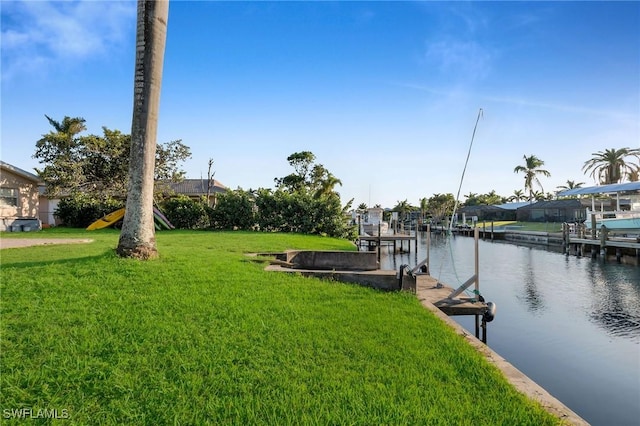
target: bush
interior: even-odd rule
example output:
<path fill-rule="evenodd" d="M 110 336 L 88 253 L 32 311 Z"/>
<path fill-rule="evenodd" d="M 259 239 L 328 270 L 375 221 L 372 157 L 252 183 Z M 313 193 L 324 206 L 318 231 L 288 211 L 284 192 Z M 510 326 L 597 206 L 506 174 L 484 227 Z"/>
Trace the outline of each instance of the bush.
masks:
<path fill-rule="evenodd" d="M 210 224 L 212 228 L 225 230 L 236 229 L 241 229 L 246 230 L 253 229 L 256 223 L 255 211 L 255 205 L 252 193 L 240 189 L 232 191 L 230 190 L 224 193 L 218 195 L 215 208 L 210 210 Z"/>
<path fill-rule="evenodd" d="M 258 211 L 257 219 L 260 230 L 276 232 L 293 232 L 297 233 L 326 235 L 341 238 L 354 239 L 354 230 L 348 224 L 348 219 L 344 216 L 339 197 L 335 195 L 317 198 L 306 192 L 295 192 L 275 191 L 261 190 L 256 200 Z"/>
<path fill-rule="evenodd" d="M 61 199 L 54 213 L 62 222 L 64 226 L 79 228 L 84 228 L 107 214 L 124 207 L 124 201 L 118 200 L 108 197 L 100 199 L 87 194 L 76 193 Z"/>
<path fill-rule="evenodd" d="M 315 197 L 310 193 L 303 191 L 293 192 L 278 190 L 273 192 L 267 189 L 260 189 L 255 196 L 250 191 L 239 190 L 229 191 L 218 196 L 217 204 L 210 214 L 210 224 L 213 229 L 226 230 L 230 229 L 251 230 L 258 229 L 265 232 L 285 232 L 323 235 L 354 240 L 356 236 L 356 228 L 348 225 L 349 219 L 344 216 L 339 196 L 335 194 L 324 197 Z"/>
<path fill-rule="evenodd" d="M 167 218 L 176 228 L 183 229 L 200 229 L 209 227 L 209 209 L 204 202 L 193 200 L 185 195 L 181 195 L 165 201 L 162 205 L 163 210 Z"/>

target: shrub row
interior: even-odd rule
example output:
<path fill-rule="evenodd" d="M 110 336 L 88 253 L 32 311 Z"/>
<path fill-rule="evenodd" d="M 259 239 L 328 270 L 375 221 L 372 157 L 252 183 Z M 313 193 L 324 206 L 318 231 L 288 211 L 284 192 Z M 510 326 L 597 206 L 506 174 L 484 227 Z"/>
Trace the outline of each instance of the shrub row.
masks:
<path fill-rule="evenodd" d="M 274 191 L 263 189 L 254 193 L 239 189 L 219 194 L 214 208 L 209 207 L 204 200 L 193 200 L 186 196 L 173 197 L 161 203 L 160 207 L 173 225 L 180 229 L 249 230 L 258 230 L 268 232 L 287 232 L 324 235 L 341 238 L 354 239 L 357 231 L 347 223 L 339 197 L 335 194 L 319 198 L 305 192 Z M 98 200 L 82 193 L 62 199 L 55 213 L 67 227 L 85 227 L 106 214 L 124 206 L 124 201 L 107 198 Z"/>

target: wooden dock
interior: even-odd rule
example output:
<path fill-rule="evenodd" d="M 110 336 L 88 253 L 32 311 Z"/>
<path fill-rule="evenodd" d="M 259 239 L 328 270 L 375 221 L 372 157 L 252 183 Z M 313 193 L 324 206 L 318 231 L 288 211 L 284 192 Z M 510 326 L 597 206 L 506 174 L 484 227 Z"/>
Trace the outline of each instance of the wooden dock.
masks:
<path fill-rule="evenodd" d="M 586 232 L 584 228 L 580 228 L 577 233 L 570 233 L 565 225 L 563 228 L 563 249 L 566 254 L 574 254 L 577 256 L 584 256 L 588 251 L 593 259 L 599 255 L 606 259 L 609 257 L 614 258 L 619 262 L 630 263 L 640 265 L 640 237 L 627 237 L 616 234 L 604 227 L 596 232 Z"/>
<path fill-rule="evenodd" d="M 370 251 L 377 250 L 378 256 L 378 260 L 380 260 L 380 247 L 384 246 L 384 245 L 393 247 L 393 253 L 395 254 L 398 249 L 402 252 L 411 252 L 411 245 L 413 241 L 415 251 L 417 254 L 418 240 L 418 234 L 417 232 L 413 234 L 398 234 L 368 235 L 359 235 L 356 243 L 359 250 L 365 250 Z M 405 251 L 405 240 L 407 243 L 407 247 Z"/>
<path fill-rule="evenodd" d="M 416 294 L 419 300 L 429 302 L 438 308 L 444 313 L 449 316 L 466 315 L 483 315 L 487 310 L 487 303 L 476 301 L 474 297 L 459 297 L 452 299 L 448 297 L 455 289 L 445 285 L 438 284 L 438 280 L 429 275 L 423 274 L 417 275 L 416 290 Z"/>
<path fill-rule="evenodd" d="M 492 318 L 488 322 L 486 314 L 491 310 L 487 303 L 480 301 L 476 301 L 474 297 L 460 297 L 450 298 L 449 296 L 455 289 L 438 283 L 438 280 L 427 274 L 418 274 L 416 277 L 416 296 L 423 306 L 433 305 L 448 316 L 454 316 L 471 315 L 475 316 L 475 336 L 485 344 L 487 340 L 487 324 Z M 482 336 L 479 335 L 482 329 Z"/>

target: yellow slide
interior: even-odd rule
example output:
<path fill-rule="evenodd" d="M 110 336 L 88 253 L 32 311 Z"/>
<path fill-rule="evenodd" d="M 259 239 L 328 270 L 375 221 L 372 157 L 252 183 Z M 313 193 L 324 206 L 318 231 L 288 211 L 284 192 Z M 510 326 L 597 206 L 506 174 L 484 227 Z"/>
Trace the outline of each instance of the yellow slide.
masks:
<path fill-rule="evenodd" d="M 85 229 L 89 231 L 100 229 L 108 227 L 114 224 L 123 218 L 125 213 L 125 208 L 122 208 L 108 214 L 100 219 L 99 219 L 91 224 Z"/>

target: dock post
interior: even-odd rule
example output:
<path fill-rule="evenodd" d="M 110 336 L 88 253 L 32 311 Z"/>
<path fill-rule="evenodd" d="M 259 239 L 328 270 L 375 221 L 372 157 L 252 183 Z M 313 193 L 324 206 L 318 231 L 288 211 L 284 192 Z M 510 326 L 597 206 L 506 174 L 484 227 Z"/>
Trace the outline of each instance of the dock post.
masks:
<path fill-rule="evenodd" d="M 477 314 L 475 314 L 475 337 L 478 339 L 480 339 L 480 324 L 479 315 Z"/>
<path fill-rule="evenodd" d="M 485 317 L 483 314 L 481 324 L 482 332 L 482 336 L 481 340 L 486 346 L 487 338 L 487 322 Z"/>
<path fill-rule="evenodd" d="M 430 254 L 431 234 L 431 226 L 429 223 L 427 226 L 427 231 L 426 252 L 426 257 L 425 255 L 426 261 L 426 267 L 427 265 L 426 272 L 430 274 Z M 639 256 L 640 256 L 640 251 L 638 252 Z"/>
<path fill-rule="evenodd" d="M 492 219 L 491 224 L 491 239 L 493 242 L 494 238 L 494 222 Z"/>
<path fill-rule="evenodd" d="M 602 225 L 601 229 L 600 230 L 600 252 L 602 256 L 606 259 L 606 243 L 608 235 L 608 230 L 606 226 Z"/>
<path fill-rule="evenodd" d="M 477 229 L 474 233 L 475 253 L 475 301 L 479 301 L 479 294 L 480 296 L 479 287 L 479 241 L 478 243 L 479 237 L 479 233 Z"/>

